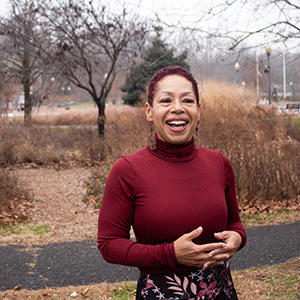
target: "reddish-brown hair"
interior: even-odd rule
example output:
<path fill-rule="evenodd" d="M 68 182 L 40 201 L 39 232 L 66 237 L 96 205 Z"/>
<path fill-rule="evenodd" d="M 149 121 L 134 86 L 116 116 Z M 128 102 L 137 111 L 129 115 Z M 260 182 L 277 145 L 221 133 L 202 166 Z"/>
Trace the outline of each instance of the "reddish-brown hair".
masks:
<path fill-rule="evenodd" d="M 185 69 L 179 66 L 169 66 L 159 70 L 151 79 L 148 85 L 148 102 L 152 107 L 155 89 L 158 82 L 163 78 L 170 75 L 177 75 L 185 77 L 185 78 L 191 82 L 193 87 L 197 102 L 198 105 L 199 103 L 199 95 L 198 86 L 196 81 L 191 73 Z"/>

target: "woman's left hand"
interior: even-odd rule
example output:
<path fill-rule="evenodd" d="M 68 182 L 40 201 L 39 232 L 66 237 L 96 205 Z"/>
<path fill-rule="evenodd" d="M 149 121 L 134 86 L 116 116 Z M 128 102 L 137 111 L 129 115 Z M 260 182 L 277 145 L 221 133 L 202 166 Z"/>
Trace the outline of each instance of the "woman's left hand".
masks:
<path fill-rule="evenodd" d="M 239 233 L 238 233 L 234 231 L 222 231 L 224 232 L 215 233 L 214 236 L 217 239 L 223 241 L 226 245 L 225 247 L 211 251 L 209 254 L 212 258 L 217 255 L 222 254 L 228 254 L 230 259 L 234 254 L 238 249 L 239 249 L 242 242 L 242 238 Z M 211 264 L 210 260 L 204 264 L 203 268 L 209 268 Z"/>

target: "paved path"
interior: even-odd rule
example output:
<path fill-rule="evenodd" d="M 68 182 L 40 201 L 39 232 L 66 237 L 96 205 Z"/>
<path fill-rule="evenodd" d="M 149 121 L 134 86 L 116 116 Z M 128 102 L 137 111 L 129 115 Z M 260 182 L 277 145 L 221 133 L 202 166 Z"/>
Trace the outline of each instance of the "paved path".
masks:
<path fill-rule="evenodd" d="M 136 280 L 139 272 L 136 268 L 107 264 L 101 257 L 95 241 L 83 241 L 79 242 L 52 243 L 45 245 L 28 247 L 16 245 L 0 246 L 0 290 L 8 290 L 20 284 L 25 289 L 38 289 L 48 287 L 58 287 L 72 285 L 86 285 L 100 283 L 104 281 L 110 282 Z M 231 270 L 238 270 L 266 264 L 270 265 L 284 262 L 291 258 L 300 256 L 300 222 L 295 223 L 275 226 L 268 226 L 251 228 L 247 229 L 248 242 L 245 248 L 237 253 L 231 260 Z"/>

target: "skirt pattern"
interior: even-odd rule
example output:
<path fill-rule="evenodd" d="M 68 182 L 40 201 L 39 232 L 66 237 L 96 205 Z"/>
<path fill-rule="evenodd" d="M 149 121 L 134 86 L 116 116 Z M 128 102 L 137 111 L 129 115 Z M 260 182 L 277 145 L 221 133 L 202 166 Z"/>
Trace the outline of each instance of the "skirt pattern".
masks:
<path fill-rule="evenodd" d="M 149 300 L 153 299 L 166 300 L 224 300 L 228 299 L 233 300 L 238 300 L 231 276 L 229 264 L 230 263 L 226 262 L 224 264 L 207 269 L 200 269 L 195 272 L 170 274 L 145 274 L 141 273 L 137 286 L 136 299 L 139 300 Z"/>

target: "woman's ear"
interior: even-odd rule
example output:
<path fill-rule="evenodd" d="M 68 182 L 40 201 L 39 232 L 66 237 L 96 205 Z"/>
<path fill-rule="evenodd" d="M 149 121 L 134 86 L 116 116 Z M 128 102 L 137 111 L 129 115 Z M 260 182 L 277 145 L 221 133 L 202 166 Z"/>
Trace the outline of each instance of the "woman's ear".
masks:
<path fill-rule="evenodd" d="M 148 123 L 152 124 L 153 122 L 153 111 L 152 111 L 153 109 L 149 103 L 147 102 L 145 106 L 146 120 L 147 118 Z"/>

